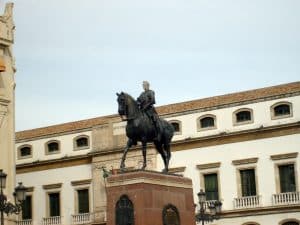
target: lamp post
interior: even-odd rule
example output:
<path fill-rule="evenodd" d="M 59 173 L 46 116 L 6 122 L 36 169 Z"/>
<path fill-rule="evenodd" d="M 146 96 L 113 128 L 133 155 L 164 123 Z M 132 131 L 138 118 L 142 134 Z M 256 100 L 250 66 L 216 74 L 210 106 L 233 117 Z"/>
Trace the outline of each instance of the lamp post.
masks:
<path fill-rule="evenodd" d="M 196 221 L 198 222 L 202 222 L 202 225 L 204 225 L 205 222 L 213 222 L 213 220 L 218 220 L 220 217 L 221 207 L 222 205 L 221 201 L 218 200 L 207 203 L 206 202 L 206 193 L 201 189 L 198 195 L 200 209 L 199 211 L 196 215 Z M 207 209 L 208 207 L 209 211 L 208 213 Z"/>
<path fill-rule="evenodd" d="M 15 189 L 15 192 L 13 193 L 15 204 L 11 203 L 3 193 L 3 189 L 7 188 L 6 187 L 6 180 L 7 174 L 4 173 L 3 170 L 0 170 L 0 209 L 1 215 L 0 213 L 1 219 L 1 225 L 4 225 L 4 213 L 8 214 L 6 215 L 13 214 L 18 214 L 21 212 L 22 208 L 22 204 L 26 197 L 26 192 L 27 188 L 23 186 L 21 182 L 19 184 Z"/>

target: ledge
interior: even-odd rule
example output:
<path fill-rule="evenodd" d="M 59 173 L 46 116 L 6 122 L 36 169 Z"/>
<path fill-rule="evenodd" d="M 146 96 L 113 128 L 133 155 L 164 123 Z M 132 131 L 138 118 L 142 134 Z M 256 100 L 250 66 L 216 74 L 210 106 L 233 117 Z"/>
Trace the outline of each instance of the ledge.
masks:
<path fill-rule="evenodd" d="M 206 169 L 219 168 L 221 164 L 221 162 L 215 162 L 217 163 L 212 163 L 202 164 L 196 165 L 197 169 L 202 170 Z"/>
<path fill-rule="evenodd" d="M 236 166 L 239 165 L 249 164 L 253 163 L 257 163 L 258 159 L 257 157 L 253 157 L 253 158 L 242 159 L 238 160 L 234 160 L 233 159 L 232 164 Z"/>
<path fill-rule="evenodd" d="M 270 158 L 273 160 L 279 160 L 286 159 L 297 158 L 298 154 L 298 152 L 292 152 L 294 153 L 279 154 L 275 155 L 271 155 Z"/>

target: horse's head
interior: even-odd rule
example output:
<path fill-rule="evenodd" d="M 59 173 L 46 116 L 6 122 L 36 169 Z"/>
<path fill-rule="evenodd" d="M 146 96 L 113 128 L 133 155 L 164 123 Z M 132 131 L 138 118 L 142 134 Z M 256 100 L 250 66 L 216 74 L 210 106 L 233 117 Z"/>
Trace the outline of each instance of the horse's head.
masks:
<path fill-rule="evenodd" d="M 116 93 L 117 97 L 118 107 L 118 112 L 122 119 L 122 120 L 126 120 L 124 119 L 128 116 L 127 113 L 128 113 L 127 110 L 127 98 L 125 93 L 121 92 L 122 93 Z"/>
<path fill-rule="evenodd" d="M 139 109 L 137 104 L 135 100 L 129 94 L 122 92 L 120 93 L 116 93 L 117 97 L 118 105 L 118 112 L 122 119 L 123 120 L 130 120 L 136 117 L 139 112 Z"/>

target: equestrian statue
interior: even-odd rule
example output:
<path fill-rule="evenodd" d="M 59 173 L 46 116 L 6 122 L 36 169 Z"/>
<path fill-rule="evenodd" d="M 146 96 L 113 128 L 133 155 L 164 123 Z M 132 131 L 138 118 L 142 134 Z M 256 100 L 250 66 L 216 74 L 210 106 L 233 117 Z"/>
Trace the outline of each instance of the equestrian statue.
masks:
<path fill-rule="evenodd" d="M 142 143 L 143 162 L 142 171 L 146 168 L 147 164 L 146 157 L 147 147 L 147 143 L 154 143 L 155 147 L 161 156 L 164 163 L 164 167 L 163 172 L 167 173 L 171 156 L 170 145 L 172 138 L 174 134 L 174 129 L 172 125 L 165 120 L 161 119 L 158 115 L 154 107 L 155 101 L 155 92 L 149 89 L 149 82 L 143 81 L 143 87 L 144 91 L 136 100 L 128 94 L 123 92 L 117 94 L 118 108 L 118 112 L 121 117 L 123 121 L 127 121 L 126 130 L 126 134 L 128 138 L 127 144 L 124 150 L 120 166 L 121 171 L 125 171 L 125 161 L 128 151 L 133 145 L 137 145 L 137 141 Z"/>

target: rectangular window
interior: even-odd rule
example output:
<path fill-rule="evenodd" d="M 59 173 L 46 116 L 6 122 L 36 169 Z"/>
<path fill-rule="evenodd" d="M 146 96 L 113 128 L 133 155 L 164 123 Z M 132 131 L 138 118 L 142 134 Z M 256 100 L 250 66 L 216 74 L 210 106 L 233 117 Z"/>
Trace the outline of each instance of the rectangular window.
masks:
<path fill-rule="evenodd" d="M 77 191 L 78 197 L 78 213 L 89 213 L 89 190 L 87 189 L 81 189 L 83 190 L 79 190 Z"/>
<path fill-rule="evenodd" d="M 32 196 L 28 195 L 27 195 L 25 200 L 22 204 L 22 218 L 23 220 L 27 220 L 32 219 Z"/>
<path fill-rule="evenodd" d="M 211 174 L 208 174 L 204 175 L 205 190 L 206 196 L 206 200 L 217 200 L 219 199 L 218 188 L 218 183 L 217 174 L 215 173 Z"/>
<path fill-rule="evenodd" d="M 241 184 L 242 195 L 243 197 L 250 196 L 255 196 L 256 194 L 256 187 L 255 174 L 255 170 L 253 169 L 248 169 L 244 170 L 240 170 Z"/>
<path fill-rule="evenodd" d="M 59 216 L 60 216 L 60 194 L 58 193 L 50 193 L 49 196 L 49 209 L 50 217 Z"/>
<path fill-rule="evenodd" d="M 279 169 L 280 185 L 281 193 L 288 192 L 294 192 L 296 191 L 295 178 L 294 164 L 290 164 L 288 165 L 282 165 L 278 167 Z"/>

